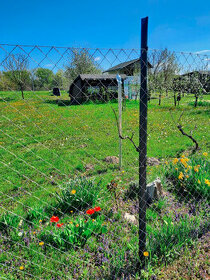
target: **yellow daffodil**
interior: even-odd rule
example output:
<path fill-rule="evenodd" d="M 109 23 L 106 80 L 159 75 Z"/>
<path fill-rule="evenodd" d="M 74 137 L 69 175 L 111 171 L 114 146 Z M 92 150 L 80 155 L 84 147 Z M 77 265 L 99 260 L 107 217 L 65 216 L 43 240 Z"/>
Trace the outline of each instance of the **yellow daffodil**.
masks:
<path fill-rule="evenodd" d="M 197 166 L 195 166 L 194 169 L 195 172 L 198 172 L 199 170 Z"/>
<path fill-rule="evenodd" d="M 179 160 L 176 158 L 174 158 L 173 163 L 174 165 L 178 163 Z"/>
<path fill-rule="evenodd" d="M 205 185 L 206 183 L 209 187 L 210 185 L 210 180 L 206 179 L 205 180 Z"/>
<path fill-rule="evenodd" d="M 184 175 L 181 171 L 178 177 L 178 179 L 181 179 L 181 181 L 184 177 Z"/>

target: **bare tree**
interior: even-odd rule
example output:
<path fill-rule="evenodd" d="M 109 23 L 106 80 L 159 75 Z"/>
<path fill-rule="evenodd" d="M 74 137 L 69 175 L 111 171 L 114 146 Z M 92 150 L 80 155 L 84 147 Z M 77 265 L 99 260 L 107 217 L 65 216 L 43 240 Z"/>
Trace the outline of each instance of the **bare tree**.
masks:
<path fill-rule="evenodd" d="M 172 90 L 174 77 L 178 71 L 178 65 L 176 61 L 176 58 L 173 52 L 170 52 L 166 47 L 165 49 L 156 51 L 156 50 L 152 52 L 149 59 L 151 64 L 154 66 L 150 69 L 149 74 L 149 80 L 148 85 L 150 89 L 150 93 L 152 91 L 157 91 L 159 98 L 159 105 L 161 105 L 161 98 L 164 91 L 167 97 L 169 93 L 170 88 Z"/>
<path fill-rule="evenodd" d="M 13 88 L 14 88 L 21 91 L 22 97 L 24 100 L 24 90 L 25 90 L 30 87 L 31 79 L 31 75 L 29 71 L 28 70 L 28 59 L 26 55 L 22 54 L 12 54 L 4 60 L 4 67 L 6 71 L 4 71 L 4 74 L 8 80 L 12 83 Z"/>

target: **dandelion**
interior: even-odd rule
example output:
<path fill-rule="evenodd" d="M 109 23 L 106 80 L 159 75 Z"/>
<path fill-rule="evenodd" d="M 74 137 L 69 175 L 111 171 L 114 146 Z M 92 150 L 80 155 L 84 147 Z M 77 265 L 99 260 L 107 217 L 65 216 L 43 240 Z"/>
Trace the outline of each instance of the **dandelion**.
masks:
<path fill-rule="evenodd" d="M 205 152 L 202 154 L 206 157 L 208 154 L 209 153 Z"/>
<path fill-rule="evenodd" d="M 52 216 L 50 220 L 50 222 L 55 222 L 56 224 L 59 220 L 59 217 L 55 216 Z"/>
<path fill-rule="evenodd" d="M 206 183 L 209 187 L 210 185 L 210 180 L 206 179 L 205 180 L 205 185 Z"/>
<path fill-rule="evenodd" d="M 76 192 L 76 190 L 72 190 L 71 193 L 71 194 L 75 194 Z"/>
<path fill-rule="evenodd" d="M 71 210 L 70 213 L 73 213 L 73 210 Z"/>
<path fill-rule="evenodd" d="M 96 219 L 92 219 L 93 223 L 95 220 Z"/>
<path fill-rule="evenodd" d="M 20 270 L 24 270 L 24 266 L 20 266 L 19 268 Z"/>
<path fill-rule="evenodd" d="M 39 220 L 39 223 L 42 223 L 42 220 Z"/>
<path fill-rule="evenodd" d="M 146 257 L 150 256 L 149 255 L 149 252 L 145 251 L 144 253 L 143 251 L 143 255 Z"/>
<path fill-rule="evenodd" d="M 95 210 L 93 209 L 88 209 L 86 212 L 86 214 L 90 215 L 94 214 Z M 98 209 L 98 211 L 99 211 L 99 210 Z"/>
<path fill-rule="evenodd" d="M 39 246 L 43 246 L 44 244 L 44 242 L 39 242 Z"/>
<path fill-rule="evenodd" d="M 181 171 L 178 177 L 178 179 L 181 179 L 181 181 L 184 177 L 183 171 L 182 173 Z"/>
<path fill-rule="evenodd" d="M 174 158 L 173 163 L 174 165 L 178 163 L 179 160 L 176 158 Z"/>

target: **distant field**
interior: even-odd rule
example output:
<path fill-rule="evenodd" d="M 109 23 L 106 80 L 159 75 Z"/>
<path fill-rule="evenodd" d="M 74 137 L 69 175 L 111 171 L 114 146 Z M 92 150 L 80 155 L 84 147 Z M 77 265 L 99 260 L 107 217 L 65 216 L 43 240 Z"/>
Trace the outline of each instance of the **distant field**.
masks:
<path fill-rule="evenodd" d="M 30 208 L 37 209 L 42 214 L 44 207 L 55 202 L 55 194 L 65 183 L 79 175 L 83 175 L 101 182 L 100 198 L 98 202 L 107 219 L 108 234 L 104 237 L 111 236 L 115 232 L 111 245 L 115 255 L 110 254 L 111 265 L 108 261 L 104 262 L 105 279 L 111 279 L 117 273 L 122 273 L 127 252 L 136 256 L 137 250 L 133 244 L 138 244 L 138 233 L 136 225 L 128 225 L 123 219 L 123 211 L 130 211 L 135 208 L 130 201 L 118 203 L 125 203 L 121 209 L 116 208 L 116 202 L 107 190 L 107 184 L 112 180 L 117 180 L 120 192 L 128 187 L 129 182 L 138 178 L 138 154 L 129 141 L 123 140 L 123 170 L 119 170 L 117 165 L 105 163 L 104 159 L 108 156 L 118 156 L 119 142 L 115 120 L 112 108 L 118 109 L 117 103 L 99 104 L 86 104 L 78 106 L 61 106 L 62 102 L 67 105 L 69 100 L 67 93 L 62 94 L 61 101 L 57 104 L 57 97 L 52 96 L 47 92 L 25 92 L 25 100 L 21 100 L 21 94 L 17 92 L 0 92 L 0 193 L 1 197 L 0 206 L 0 213 L 15 214 L 22 219 Z M 15 231 L 10 233 L 8 242 L 2 239 L 0 249 L 5 252 L 0 258 L 0 263 L 6 267 L 0 274 L 8 279 L 32 279 L 30 275 L 38 279 L 66 279 L 65 274 L 72 279 L 98 279 L 100 268 L 96 261 L 99 244 L 104 244 L 94 237 L 88 244 L 89 248 L 86 253 L 80 248 L 73 251 L 59 252 L 46 247 L 44 250 L 32 234 L 34 230 L 39 231 L 48 226 L 46 222 L 39 222 L 39 218 L 34 218 L 35 227 L 29 227 L 27 223 L 23 223 L 25 236 L 29 236 L 30 244 L 15 235 Z M 162 164 L 158 166 L 148 167 L 148 183 L 158 177 L 164 181 L 164 169 L 170 159 L 176 157 L 180 157 L 182 153 L 192 148 L 193 144 L 187 137 L 182 136 L 176 127 L 169 112 L 172 107 L 173 120 L 177 120 L 184 110 L 181 123 L 186 134 L 192 132 L 200 147 L 199 153 L 210 152 L 209 131 L 210 96 L 205 96 L 197 108 L 193 107 L 194 96 L 187 96 L 181 99 L 180 105 L 175 108 L 173 104 L 173 99 L 163 98 L 161 106 L 158 105 L 158 100 L 154 99 L 149 103 L 148 118 L 148 157 L 155 157 L 161 160 Z M 155 257 L 149 261 L 153 264 L 158 265 L 160 256 L 165 260 L 165 251 L 176 255 L 180 247 L 168 249 L 158 248 L 166 241 L 165 248 L 170 244 L 164 237 L 165 233 L 178 242 L 178 230 L 170 233 L 167 226 L 174 214 L 171 204 L 178 205 L 175 197 L 168 196 L 147 210 L 148 230 L 149 234 L 154 234 L 161 245 L 155 249 L 156 243 L 150 244 L 151 240 L 147 241 Z M 135 132 L 134 140 L 138 144 L 139 101 L 127 101 L 126 107 L 123 111 L 123 135 L 130 135 Z M 192 217 L 189 227 L 184 219 L 181 230 L 187 236 L 180 240 L 181 247 L 193 231 L 193 227 L 206 220 L 204 211 L 200 211 L 198 216 Z M 63 217 L 65 224 L 70 219 L 77 219 L 81 213 L 69 214 Z M 180 211 L 188 211 L 188 205 L 184 206 L 180 204 Z M 57 272 L 61 273 L 61 278 L 52 278 Z M 18 270 L 23 264 L 25 269 L 22 273 Z M 24 245 L 20 252 L 20 244 L 15 242 L 23 242 Z M 10 270 L 11 262 L 14 266 L 14 272 Z M 64 270 L 69 264 L 69 272 Z M 112 264 L 115 270 L 109 271 Z M 115 257 L 117 263 L 112 263 Z M 129 268 L 132 271 L 132 263 Z M 115 208 L 115 212 L 110 211 Z"/>

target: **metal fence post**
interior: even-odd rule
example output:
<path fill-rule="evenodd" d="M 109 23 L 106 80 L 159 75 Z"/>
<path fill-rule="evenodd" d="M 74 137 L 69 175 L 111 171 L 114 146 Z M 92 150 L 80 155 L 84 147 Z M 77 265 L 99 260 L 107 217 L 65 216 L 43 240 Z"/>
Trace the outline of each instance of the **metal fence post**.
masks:
<path fill-rule="evenodd" d="M 147 46 L 148 24 L 148 17 L 146 17 L 141 19 L 141 60 L 140 58 L 141 64 L 141 71 L 140 76 L 141 80 L 140 95 L 140 99 L 139 134 L 139 191 L 139 256 L 141 263 L 141 267 L 144 266 L 144 253 L 146 245 L 146 171 L 147 149 L 147 103 L 148 99 L 147 92 L 147 69 L 148 65 L 147 60 L 147 52 L 148 48 Z"/>
<path fill-rule="evenodd" d="M 120 75 L 118 74 L 116 77 L 118 84 L 118 103 L 119 119 L 119 132 L 121 136 L 122 134 L 122 80 Z M 122 169 L 122 140 L 123 139 L 119 138 L 119 169 Z"/>

